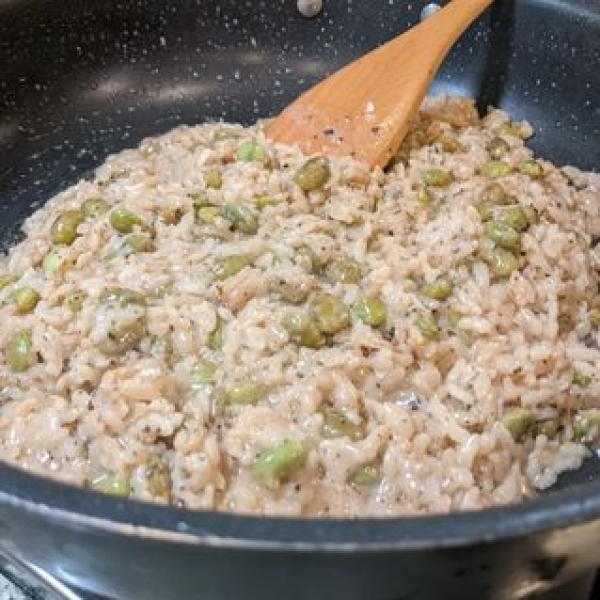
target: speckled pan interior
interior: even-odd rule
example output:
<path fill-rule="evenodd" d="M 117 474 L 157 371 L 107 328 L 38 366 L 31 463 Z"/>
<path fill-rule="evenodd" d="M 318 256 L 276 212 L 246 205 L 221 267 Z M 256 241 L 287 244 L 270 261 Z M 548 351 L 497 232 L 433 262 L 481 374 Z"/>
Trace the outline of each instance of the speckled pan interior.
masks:
<path fill-rule="evenodd" d="M 558 592 L 538 598 L 585 598 L 597 563 L 600 505 L 598 487 L 600 459 L 563 478 L 555 490 L 531 502 L 474 513 L 381 521 L 340 522 L 276 520 L 187 511 L 120 500 L 37 478 L 0 462 L 0 553 L 17 553 L 70 585 L 119 600 L 181 598 L 265 600 L 360 600 L 525 598 L 526 590 Z M 274 114 L 308 85 L 416 23 L 427 0 L 324 0 L 325 10 L 315 19 L 302 18 L 291 0 L 0 0 L 0 249 L 17 240 L 22 220 L 54 193 L 86 175 L 109 154 L 182 123 L 193 124 L 213 119 L 249 122 Z M 432 91 L 475 95 L 481 108 L 494 104 L 506 109 L 517 119 L 528 119 L 536 126 L 535 151 L 554 161 L 600 171 L 600 0 L 497 0 L 448 57 Z"/>
<path fill-rule="evenodd" d="M 192 124 L 215 118 L 248 123 L 275 113 L 303 89 L 344 64 L 418 22 L 425 0 L 325 0 L 323 13 L 313 20 L 301 17 L 293 0 L 207 0 L 118 2 L 110 0 L 3 0 L 0 6 L 0 240 L 4 246 L 13 240 L 21 219 L 53 193 L 77 180 L 111 153 L 181 123 Z M 452 53 L 434 85 L 433 91 L 475 95 L 483 108 L 491 103 L 506 108 L 516 117 L 532 120 L 539 132 L 533 144 L 540 153 L 554 161 L 596 170 L 600 164 L 600 46 L 597 35 L 600 18 L 596 0 L 500 0 L 466 35 Z"/>
<path fill-rule="evenodd" d="M 326 0 L 320 16 L 309 20 L 296 9 L 296 0 L 208 0 L 115 2 L 111 0 L 0 0 L 0 250 L 17 241 L 23 219 L 52 195 L 90 173 L 110 153 L 136 145 L 146 136 L 162 133 L 179 124 L 191 124 L 220 119 L 249 123 L 276 113 L 304 89 L 350 61 L 417 23 L 428 4 L 425 0 Z M 432 93 L 458 93 L 476 97 L 481 110 L 491 105 L 503 107 L 517 119 L 528 119 L 538 131 L 531 143 L 539 154 L 560 164 L 571 164 L 585 169 L 600 170 L 600 12 L 598 0 L 499 0 L 465 35 L 448 58 L 432 87 Z M 590 462 L 579 475 L 562 477 L 563 485 L 599 476 L 599 460 Z"/>
<path fill-rule="evenodd" d="M 275 114 L 305 88 L 355 58 L 418 22 L 428 2 L 399 0 L 325 0 L 323 13 L 311 20 L 298 13 L 295 0 L 210 0 L 114 2 L 110 0 L 78 0 L 75 4 L 53 0 L 0 0 L 0 248 L 5 248 L 19 238 L 19 226 L 24 218 L 53 194 L 86 175 L 110 153 L 136 145 L 146 136 L 162 133 L 175 126 L 219 119 L 247 123 Z M 600 171 L 600 11 L 596 0 L 498 0 L 453 50 L 434 84 L 432 93 L 458 93 L 476 97 L 481 110 L 490 105 L 504 107 L 516 118 L 530 120 L 538 133 L 531 143 L 541 155 L 559 163 Z M 599 476 L 600 460 L 590 461 L 579 474 L 562 477 L 563 485 Z"/>

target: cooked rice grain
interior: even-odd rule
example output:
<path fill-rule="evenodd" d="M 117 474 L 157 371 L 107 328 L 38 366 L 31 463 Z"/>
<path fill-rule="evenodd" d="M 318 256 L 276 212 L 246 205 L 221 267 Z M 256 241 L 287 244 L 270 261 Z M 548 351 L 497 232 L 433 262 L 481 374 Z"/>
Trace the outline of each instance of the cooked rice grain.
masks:
<path fill-rule="evenodd" d="M 275 515 L 382 516 L 471 509 L 519 501 L 553 484 L 561 471 L 578 467 L 587 453 L 573 419 L 583 409 L 594 416 L 600 396 L 600 335 L 592 314 L 599 309 L 600 176 L 539 161 L 544 173 L 540 179 L 519 172 L 519 165 L 533 156 L 521 138 L 531 133 L 528 125 L 502 130 L 509 117 L 496 109 L 480 121 L 469 100 L 444 98 L 428 102 L 389 172 L 370 171 L 348 158 L 329 158 L 331 175 L 324 188 L 305 192 L 293 180 L 306 159 L 297 149 L 269 144 L 259 127 L 212 124 L 177 129 L 109 158 L 91 181 L 82 181 L 54 197 L 24 223 L 25 238 L 1 260 L 1 272 L 17 278 L 0 291 L 1 394 L 0 445 L 2 458 L 29 470 L 72 483 L 185 507 Z M 491 140 L 501 134 L 512 173 L 497 180 L 511 205 L 523 208 L 531 222 L 519 239 L 510 276 L 502 276 L 478 209 L 490 183 L 484 175 Z M 82 222 L 73 244 L 60 249 L 61 264 L 45 273 L 43 259 L 52 248 L 49 230 L 61 211 L 78 209 L 88 198 L 103 198 L 110 211 Z M 131 242 L 110 225 L 110 213 L 117 205 L 135 213 L 142 224 L 133 231 L 148 238 Z M 24 373 L 11 369 L 9 346 L 16 333 L 31 329 L 33 353 L 22 358 L 31 364 Z M 514 408 L 525 408 L 535 424 L 516 440 L 502 420 Z M 13 292 L 26 285 L 37 290 L 42 298 L 29 314 L 15 314 Z M 371 326 L 355 307 L 369 298 L 384 302 L 384 325 Z M 315 293 L 333 294 L 339 314 L 316 314 Z M 423 174 L 433 168 L 450 175 L 448 185 L 423 187 Z M 343 280 L 328 265 L 348 258 L 361 268 Z M 249 161 L 235 159 L 239 146 L 249 139 L 262 147 Z M 421 290 L 442 278 L 452 283 L 438 298 Z M 270 460 L 274 479 L 257 478 L 255 462 Z M 142 299 L 109 298 L 113 287 L 135 291 Z M 293 335 L 289 312 L 310 328 Z M 291 452 L 294 447 L 301 454 L 265 459 L 265 452 Z M 499 220 L 504 206 L 490 209 Z"/>

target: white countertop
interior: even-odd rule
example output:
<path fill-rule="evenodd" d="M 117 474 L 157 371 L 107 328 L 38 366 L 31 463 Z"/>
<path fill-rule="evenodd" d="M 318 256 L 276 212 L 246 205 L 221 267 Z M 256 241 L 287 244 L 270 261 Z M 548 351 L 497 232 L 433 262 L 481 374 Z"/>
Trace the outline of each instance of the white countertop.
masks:
<path fill-rule="evenodd" d="M 55 596 L 51 596 L 41 589 L 36 582 L 26 578 L 22 578 L 21 574 L 16 572 L 12 566 L 3 565 L 2 569 L 4 574 L 0 573 L 0 600 L 56 600 Z M 13 583 L 14 580 L 17 584 Z"/>
<path fill-rule="evenodd" d="M 4 578 L 5 577 L 0 576 L 0 600 L 29 600 L 29 598 L 14 586 L 11 582 Z"/>

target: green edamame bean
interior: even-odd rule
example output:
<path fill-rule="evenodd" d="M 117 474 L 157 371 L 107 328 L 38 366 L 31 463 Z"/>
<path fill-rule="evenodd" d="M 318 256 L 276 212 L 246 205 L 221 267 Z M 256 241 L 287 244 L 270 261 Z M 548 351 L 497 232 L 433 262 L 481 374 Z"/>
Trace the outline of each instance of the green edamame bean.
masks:
<path fill-rule="evenodd" d="M 211 350 L 216 351 L 221 350 L 224 344 L 225 338 L 226 321 L 220 317 L 217 317 L 217 321 L 215 327 L 208 337 L 207 341 L 207 345 Z"/>
<path fill-rule="evenodd" d="M 22 372 L 27 371 L 34 361 L 32 334 L 30 329 L 18 331 L 11 337 L 5 350 L 6 361 L 13 372 Z"/>
<path fill-rule="evenodd" d="M 502 205 L 506 204 L 510 201 L 510 197 L 505 191 L 501 184 L 494 182 L 488 185 L 484 192 L 483 200 L 493 205 Z"/>
<path fill-rule="evenodd" d="M 484 222 L 488 221 L 493 218 L 493 213 L 494 205 L 489 202 L 483 201 L 476 204 L 475 207 L 479 215 L 480 219 Z"/>
<path fill-rule="evenodd" d="M 455 136 L 447 134 L 441 137 L 438 141 L 441 145 L 444 151 L 450 153 L 454 153 L 465 150 L 460 142 Z"/>
<path fill-rule="evenodd" d="M 223 392 L 222 396 L 225 404 L 229 406 L 234 405 L 242 405 L 255 404 L 263 398 L 268 392 L 268 388 L 264 383 L 253 380 L 248 380 L 237 383 Z"/>
<path fill-rule="evenodd" d="M 493 160 L 489 161 L 482 166 L 481 171 L 482 175 L 490 179 L 496 179 L 508 176 L 512 173 L 512 167 L 508 164 L 501 161 Z"/>
<path fill-rule="evenodd" d="M 275 447 L 264 451 L 257 458 L 252 467 L 252 476 L 261 484 L 269 488 L 276 488 L 280 486 L 282 482 L 291 477 L 294 473 L 305 465 L 307 457 L 307 452 L 302 445 L 291 441 L 287 441 Z"/>
<path fill-rule="evenodd" d="M 288 332 L 290 340 L 297 345 L 309 348 L 316 349 L 325 345 L 326 341 L 325 337 L 313 319 L 303 312 L 290 312 L 283 316 L 281 324 L 284 329 Z"/>
<path fill-rule="evenodd" d="M 431 205 L 434 199 L 432 193 L 429 189 L 427 185 L 422 185 L 418 186 L 417 193 L 417 199 L 420 204 L 424 206 L 428 206 Z"/>
<path fill-rule="evenodd" d="M 529 227 L 530 223 L 527 213 L 522 207 L 503 207 L 496 212 L 496 220 L 509 226 L 513 229 L 519 232 L 523 232 Z"/>
<path fill-rule="evenodd" d="M 191 377 L 192 383 L 197 384 L 207 384 L 213 381 L 218 367 L 217 363 L 214 362 L 207 359 L 202 359 L 196 363 L 192 372 Z"/>
<path fill-rule="evenodd" d="M 321 274 L 323 270 L 327 265 L 328 261 L 327 257 L 317 253 L 310 247 L 306 245 L 302 245 L 296 251 L 296 262 L 312 274 Z"/>
<path fill-rule="evenodd" d="M 139 292 L 127 288 L 117 287 L 111 287 L 109 288 L 105 288 L 100 297 L 100 301 L 106 303 L 117 303 L 119 306 L 124 307 L 131 305 L 146 306 L 147 302 L 146 296 Z"/>
<path fill-rule="evenodd" d="M 446 300 L 453 293 L 453 285 L 451 281 L 445 278 L 440 278 L 433 282 L 425 285 L 422 287 L 422 293 L 425 297 L 441 301 Z"/>
<path fill-rule="evenodd" d="M 305 302 L 308 296 L 308 291 L 292 283 L 288 283 L 286 280 L 277 278 L 270 283 L 270 292 L 277 298 L 293 304 L 299 304 Z"/>
<path fill-rule="evenodd" d="M 143 222 L 140 217 L 131 211 L 122 207 L 118 207 L 111 211 L 109 219 L 110 224 L 118 233 L 127 234 L 132 233 L 135 228 L 143 226 Z"/>
<path fill-rule="evenodd" d="M 587 388 L 591 385 L 593 381 L 593 377 L 576 370 L 574 370 L 572 378 L 572 384 L 579 387 L 583 388 Z"/>
<path fill-rule="evenodd" d="M 349 481 L 352 484 L 359 486 L 370 486 L 379 482 L 381 478 L 381 472 L 377 465 L 367 464 L 360 467 L 350 476 Z"/>
<path fill-rule="evenodd" d="M 115 323 L 109 330 L 106 339 L 101 342 L 98 347 L 101 352 L 107 356 L 120 356 L 137 347 L 146 334 L 147 330 L 146 318 L 145 315 L 141 315 L 133 320 L 125 323 Z"/>
<path fill-rule="evenodd" d="M 323 189 L 331 177 L 331 170 L 329 160 L 324 157 L 315 157 L 308 160 L 297 172 L 294 180 L 299 187 L 305 192 L 309 192 Z"/>
<path fill-rule="evenodd" d="M 521 246 L 521 234 L 504 222 L 495 219 L 485 223 L 485 232 L 488 238 L 500 247 L 515 251 L 519 250 Z"/>
<path fill-rule="evenodd" d="M 416 317 L 415 324 L 420 331 L 423 337 L 428 340 L 433 341 L 439 340 L 441 337 L 441 331 L 434 315 L 429 312 L 423 312 Z"/>
<path fill-rule="evenodd" d="M 529 159 L 524 161 L 519 164 L 518 168 L 521 173 L 530 177 L 533 179 L 538 179 L 542 177 L 543 173 L 543 169 L 540 163 L 539 163 L 533 159 Z"/>
<path fill-rule="evenodd" d="M 353 304 L 353 309 L 355 313 L 362 322 L 373 327 L 379 327 L 384 325 L 387 319 L 387 309 L 385 304 L 380 298 L 360 298 Z"/>
<path fill-rule="evenodd" d="M 236 155 L 237 162 L 264 162 L 266 158 L 266 150 L 262 145 L 252 140 L 246 140 L 239 145 Z"/>
<path fill-rule="evenodd" d="M 65 299 L 65 304 L 68 309 L 73 313 L 77 313 L 81 311 L 83 307 L 86 297 L 85 293 L 81 292 L 76 292 L 70 296 Z"/>
<path fill-rule="evenodd" d="M 246 234 L 252 235 L 257 233 L 259 225 L 257 216 L 253 210 L 247 205 L 233 202 L 227 202 L 223 207 L 221 212 L 223 217 L 231 221 L 234 228 L 239 231 Z"/>
<path fill-rule="evenodd" d="M 279 205 L 280 201 L 276 199 L 271 196 L 263 195 L 264 196 L 259 196 L 254 199 L 254 203 L 258 210 L 262 210 L 267 207 Z"/>
<path fill-rule="evenodd" d="M 7 275 L 0 276 L 0 290 L 4 289 L 18 280 L 19 279 L 15 276 L 10 274 L 5 274 Z"/>
<path fill-rule="evenodd" d="M 483 194 L 483 199 L 475 205 L 475 207 L 482 221 L 487 221 L 493 218 L 496 207 L 500 205 L 504 205 L 511 201 L 510 197 L 506 193 L 503 187 L 498 183 L 494 182 L 487 187 Z"/>
<path fill-rule="evenodd" d="M 196 208 L 195 213 L 196 220 L 201 223 L 207 225 L 213 224 L 219 215 L 221 210 L 215 206 L 201 206 Z"/>
<path fill-rule="evenodd" d="M 449 330 L 455 331 L 459 328 L 460 322 L 464 316 L 464 315 L 459 312 L 454 310 L 449 310 L 446 317 Z"/>
<path fill-rule="evenodd" d="M 43 270 L 47 273 L 55 273 L 61 270 L 65 264 L 66 261 L 65 256 L 66 250 L 64 246 L 55 246 L 48 252 L 44 258 L 42 266 L 43 266 Z"/>
<path fill-rule="evenodd" d="M 80 210 L 65 210 L 55 220 L 52 225 L 50 231 L 50 238 L 53 243 L 59 245 L 70 245 L 74 242 L 78 235 L 78 227 L 83 221 L 83 216 Z"/>
<path fill-rule="evenodd" d="M 134 318 L 125 322 L 116 321 L 109 327 L 106 338 L 98 344 L 98 349 L 107 356 L 119 356 L 138 347 L 140 343 L 147 333 L 147 323 L 145 311 L 147 300 L 143 294 L 126 288 L 112 287 L 104 290 L 100 297 L 100 301 L 109 305 L 113 304 L 123 308 L 131 306 L 136 307 L 137 312 Z"/>
<path fill-rule="evenodd" d="M 531 206 L 523 206 L 523 210 L 528 221 L 529 221 L 529 225 L 537 225 L 540 221 L 540 216 L 535 208 Z"/>
<path fill-rule="evenodd" d="M 353 259 L 345 257 L 335 260 L 327 267 L 326 272 L 328 279 L 333 282 L 337 282 L 347 284 L 359 284 L 362 278 L 362 270 L 360 264 Z"/>
<path fill-rule="evenodd" d="M 309 304 L 309 311 L 316 323 L 318 328 L 324 333 L 329 334 L 335 334 L 347 328 L 350 324 L 350 317 L 348 309 L 344 302 L 333 294 L 323 293 L 319 293 L 314 295 Z"/>
<path fill-rule="evenodd" d="M 15 290 L 11 296 L 15 306 L 16 313 L 20 315 L 28 314 L 34 310 L 41 298 L 39 292 L 31 287 L 27 286 L 22 288 Z"/>
<path fill-rule="evenodd" d="M 207 188 L 215 189 L 219 189 L 222 187 L 223 181 L 221 172 L 217 168 L 211 169 L 206 172 L 204 176 L 205 180 L 205 184 Z"/>
<path fill-rule="evenodd" d="M 440 187 L 445 188 L 452 184 L 454 180 L 454 176 L 451 172 L 437 168 L 432 168 L 424 171 L 421 178 L 422 182 L 425 186 Z"/>
<path fill-rule="evenodd" d="M 515 408 L 506 412 L 502 419 L 502 423 L 512 436 L 515 441 L 522 441 L 529 432 L 534 423 L 534 419 L 532 413 L 528 410 L 524 408 Z"/>
<path fill-rule="evenodd" d="M 214 281 L 222 281 L 231 277 L 237 274 L 244 268 L 252 264 L 253 260 L 252 256 L 248 255 L 241 254 L 237 255 L 232 255 L 218 259 L 215 263 L 212 270 Z"/>
<path fill-rule="evenodd" d="M 99 217 L 103 215 L 108 211 L 109 207 L 107 202 L 101 198 L 95 198 L 89 198 L 83 202 L 80 209 L 84 219 L 94 219 Z"/>
<path fill-rule="evenodd" d="M 105 494 L 122 497 L 127 497 L 130 493 L 130 484 L 126 479 L 117 475 L 105 474 L 95 479 L 91 483 L 91 487 L 95 490 Z"/>
<path fill-rule="evenodd" d="M 596 409 L 588 409 L 590 410 L 581 411 L 574 417 L 573 424 L 573 434 L 575 439 L 586 443 L 597 442 L 600 438 L 600 410 Z"/>
<path fill-rule="evenodd" d="M 129 235 L 126 240 L 126 243 L 131 252 L 136 253 L 142 253 L 153 252 L 155 249 L 154 243 L 152 239 L 149 235 L 141 233 L 135 233 Z"/>
<path fill-rule="evenodd" d="M 172 490 L 172 481 L 171 472 L 166 457 L 159 455 L 152 455 L 147 459 L 144 474 L 146 479 L 148 490 L 153 497 L 169 502 L 171 498 Z"/>
<path fill-rule="evenodd" d="M 497 132 L 501 135 L 508 135 L 519 138 L 524 140 L 531 137 L 531 133 L 529 128 L 519 123 L 511 122 L 506 122 L 498 128 Z"/>
<path fill-rule="evenodd" d="M 329 438 L 334 438 L 347 437 L 354 441 L 358 441 L 364 437 L 364 433 L 362 425 L 349 420 L 344 414 L 330 407 L 327 407 L 321 410 L 323 417 L 323 423 L 321 431 L 324 437 Z"/>
<path fill-rule="evenodd" d="M 490 141 L 488 149 L 491 157 L 495 160 L 499 160 L 503 158 L 510 150 L 510 146 L 505 140 L 500 137 L 495 137 Z"/>
<path fill-rule="evenodd" d="M 481 258 L 488 266 L 491 272 L 495 277 L 502 278 L 507 278 L 520 268 L 520 264 L 518 259 L 513 253 L 506 249 L 498 246 L 489 246 L 485 244 L 480 249 L 479 254 Z"/>

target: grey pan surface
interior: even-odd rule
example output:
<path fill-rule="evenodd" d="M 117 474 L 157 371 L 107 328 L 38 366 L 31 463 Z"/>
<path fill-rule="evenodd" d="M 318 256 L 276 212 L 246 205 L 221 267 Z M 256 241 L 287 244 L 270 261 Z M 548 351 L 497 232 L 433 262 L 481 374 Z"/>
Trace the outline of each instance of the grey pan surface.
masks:
<path fill-rule="evenodd" d="M 116 500 L 39 479 L 0 464 L 0 548 L 5 555 L 28 559 L 74 586 L 118 599 L 195 597 L 201 600 L 305 600 L 398 600 L 402 598 L 523 598 L 528 596 L 584 598 L 593 569 L 600 563 L 600 489 L 597 461 L 589 461 L 584 469 L 563 479 L 559 487 L 544 497 L 521 506 L 453 516 L 379 521 L 344 521 L 265 519 L 191 512 Z M 97 166 L 108 153 L 136 145 L 143 137 L 165 131 L 178 124 L 217 119 L 249 122 L 275 113 L 305 87 L 416 22 L 425 2 L 397 0 L 326 0 L 324 13 L 312 21 L 299 16 L 293 0 L 256 1 L 202 0 L 120 2 L 105 0 L 2 0 L 0 7 L 0 240 L 5 246 L 18 238 L 20 223 L 35 207 Z M 498 0 L 451 53 L 432 90 L 476 96 L 479 106 L 498 105 L 536 125 L 535 150 L 551 160 L 592 169 L 600 168 L 600 6 L 596 0 Z"/>

